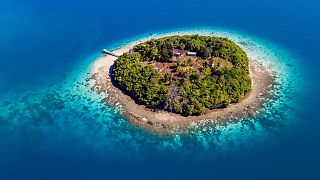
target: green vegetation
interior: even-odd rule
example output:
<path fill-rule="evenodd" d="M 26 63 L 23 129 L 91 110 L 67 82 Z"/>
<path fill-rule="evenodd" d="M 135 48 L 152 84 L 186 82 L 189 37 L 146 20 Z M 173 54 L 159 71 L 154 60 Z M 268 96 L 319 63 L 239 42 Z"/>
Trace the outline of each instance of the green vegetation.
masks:
<path fill-rule="evenodd" d="M 237 45 L 233 42 L 225 38 L 194 35 L 187 35 L 183 36 L 174 36 L 157 39 L 153 39 L 135 46 L 130 52 L 124 54 L 117 59 L 112 72 L 116 85 L 136 100 L 137 102 L 155 110 L 159 109 L 177 113 L 187 116 L 192 115 L 199 115 L 205 113 L 208 109 L 221 108 L 227 107 L 231 103 L 239 102 L 245 95 L 251 91 L 251 80 L 249 74 L 249 63 L 246 53 Z M 186 56 L 187 51 L 197 52 L 197 56 Z M 183 52 L 182 56 L 175 56 L 174 50 L 179 50 Z"/>

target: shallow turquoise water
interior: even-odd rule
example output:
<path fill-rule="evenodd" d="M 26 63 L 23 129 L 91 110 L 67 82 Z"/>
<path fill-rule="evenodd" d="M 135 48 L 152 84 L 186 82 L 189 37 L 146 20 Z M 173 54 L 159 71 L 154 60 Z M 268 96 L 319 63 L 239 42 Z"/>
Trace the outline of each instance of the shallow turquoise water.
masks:
<path fill-rule="evenodd" d="M 180 151 L 198 149 L 213 151 L 218 150 L 233 149 L 241 145 L 254 141 L 263 142 L 268 136 L 274 134 L 267 131 L 281 131 L 280 127 L 292 124 L 290 114 L 294 112 L 296 100 L 291 97 L 296 95 L 303 80 L 301 75 L 297 76 L 301 72 L 301 68 L 289 54 L 285 50 L 272 44 L 241 33 L 224 30 L 216 30 L 213 28 L 197 28 L 197 30 L 183 30 L 170 32 L 152 33 L 154 38 L 163 33 L 177 34 L 185 33 L 211 35 L 227 37 L 240 44 L 248 54 L 249 58 L 259 61 L 267 67 L 274 73 L 276 78 L 272 93 L 273 97 L 267 102 L 261 111 L 259 117 L 255 119 L 249 117 L 239 121 L 213 126 L 208 126 L 206 122 L 199 125 L 193 124 L 189 135 L 181 134 L 177 131 L 175 136 L 171 137 L 158 137 L 137 128 L 131 126 L 123 116 L 122 118 L 120 111 L 101 102 L 105 95 L 99 95 L 90 90 L 90 86 L 86 80 L 90 77 L 90 63 L 94 62 L 98 55 L 95 55 L 84 60 L 84 63 L 78 66 L 65 77 L 64 81 L 48 87 L 40 87 L 22 95 L 6 96 L 6 106 L 2 106 L 2 119 L 11 120 L 6 123 L 14 129 L 21 126 L 21 123 L 27 126 L 27 130 L 32 129 L 33 133 L 39 133 L 50 136 L 56 133 L 63 139 L 66 133 L 71 135 L 75 139 L 110 152 L 119 151 L 119 149 L 116 145 L 120 142 L 125 143 L 124 150 L 130 148 L 132 153 L 137 153 L 149 146 L 156 151 L 170 149 Z M 136 38 L 139 41 L 143 36 Z M 136 40 L 129 40 L 129 43 Z"/>
<path fill-rule="evenodd" d="M 234 2 L 228 15 L 217 9 L 215 15 L 197 9 L 198 14 L 184 14 L 189 19 L 198 19 L 197 23 L 181 20 L 174 25 L 167 20 L 182 17 L 175 11 L 166 9 L 164 4 L 158 4 L 156 9 L 146 10 L 151 16 L 131 9 L 132 3 L 128 2 L 126 7 L 114 1 L 108 5 L 108 14 L 104 2 L 97 1 L 98 6 L 84 1 L 67 3 L 62 6 L 58 3 L 13 1 L 2 4 L 0 22 L 3 28 L 0 33 L 4 43 L 0 43 L 1 61 L 0 82 L 0 175 L 1 179 L 152 179 L 174 179 L 178 178 L 191 179 L 210 179 L 214 177 L 230 179 L 240 178 L 253 179 L 317 179 L 320 170 L 318 164 L 320 159 L 319 152 L 318 114 L 314 113 L 319 110 L 318 99 L 319 84 L 317 80 L 317 48 L 316 44 L 318 23 L 314 17 L 320 17 L 316 12 L 318 5 L 308 5 L 291 2 L 291 6 L 284 10 L 288 15 L 302 7 L 306 17 L 294 16 L 289 19 L 275 9 L 288 6 L 279 2 L 275 8 L 273 3 L 269 4 L 250 2 L 256 9 L 249 8 L 247 2 L 242 4 Z M 197 33 L 228 37 L 236 42 L 247 51 L 249 58 L 259 61 L 270 69 L 276 76 L 276 83 L 273 89 L 273 96 L 260 111 L 257 118 L 247 118 L 239 121 L 213 126 L 202 124 L 192 127 L 189 134 L 181 134 L 177 131 L 173 137 L 157 136 L 130 125 L 119 110 L 101 102 L 104 95 L 98 95 L 90 90 L 86 80 L 91 64 L 102 54 L 96 53 L 103 48 L 114 49 L 146 37 L 155 37 L 164 33 Z M 271 11 L 275 15 L 260 15 L 261 20 L 246 13 L 233 17 L 239 7 L 251 10 L 252 14 Z M 228 5 L 221 2 L 205 2 L 210 7 Z M 117 13 L 120 7 L 134 15 L 129 18 L 123 13 Z M 151 6 L 153 2 L 148 4 L 142 3 L 136 8 L 140 10 Z M 112 28 L 105 22 L 112 18 L 111 22 L 119 27 Z M 299 29 L 297 23 L 305 25 L 305 29 Z M 307 33 L 315 39 L 300 36 Z M 158 20 L 157 25 L 152 23 L 154 18 Z M 180 5 L 190 10 L 188 5 Z M 124 23 L 132 29 L 124 28 Z M 140 20 L 148 17 L 150 21 Z"/>

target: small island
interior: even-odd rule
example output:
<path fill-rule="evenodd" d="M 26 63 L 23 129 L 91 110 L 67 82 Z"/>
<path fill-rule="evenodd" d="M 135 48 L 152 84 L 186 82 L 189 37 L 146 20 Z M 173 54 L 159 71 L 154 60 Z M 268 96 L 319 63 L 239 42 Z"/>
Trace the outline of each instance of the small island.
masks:
<path fill-rule="evenodd" d="M 177 113 L 186 116 L 195 116 L 203 114 L 209 110 L 228 107 L 232 103 L 236 103 L 242 100 L 251 90 L 251 81 L 249 71 L 249 62 L 246 53 L 237 45 L 233 42 L 225 38 L 194 35 L 185 35 L 183 36 L 173 36 L 155 39 L 134 46 L 133 49 L 119 57 L 115 62 L 112 74 L 116 85 L 122 90 L 129 95 L 138 103 L 143 105 L 155 111 L 160 110 Z"/>
<path fill-rule="evenodd" d="M 270 95 L 269 91 L 272 87 L 274 79 L 273 74 L 267 70 L 265 66 L 253 59 L 249 59 L 246 53 L 239 45 L 227 38 L 197 35 L 177 34 L 173 35 L 163 35 L 153 39 L 147 38 L 127 45 L 113 51 L 104 50 L 105 55 L 92 64 L 92 90 L 107 95 L 103 101 L 120 110 L 134 126 L 138 126 L 158 134 L 172 134 L 177 131 L 188 133 L 188 129 L 199 126 L 204 126 L 238 120 L 246 116 L 256 116 Z"/>

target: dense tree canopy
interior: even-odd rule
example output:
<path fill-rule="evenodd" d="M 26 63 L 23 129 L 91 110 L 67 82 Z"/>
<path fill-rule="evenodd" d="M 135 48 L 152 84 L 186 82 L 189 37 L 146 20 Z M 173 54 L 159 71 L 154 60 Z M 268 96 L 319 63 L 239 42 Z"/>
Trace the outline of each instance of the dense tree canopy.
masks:
<path fill-rule="evenodd" d="M 181 114 L 186 116 L 191 115 L 199 115 L 205 113 L 208 109 L 221 108 L 226 107 L 231 103 L 239 102 L 247 93 L 251 91 L 251 80 L 249 74 L 249 63 L 246 53 L 237 45 L 233 42 L 225 38 L 194 35 L 185 35 L 183 36 L 174 36 L 151 40 L 137 45 L 129 52 L 122 55 L 116 61 L 112 73 L 114 80 L 118 86 L 132 97 L 139 103 L 143 104 L 150 108 L 169 111 Z M 180 57 L 175 57 L 173 53 L 174 49 L 197 52 L 197 57 L 189 57 L 185 55 Z"/>

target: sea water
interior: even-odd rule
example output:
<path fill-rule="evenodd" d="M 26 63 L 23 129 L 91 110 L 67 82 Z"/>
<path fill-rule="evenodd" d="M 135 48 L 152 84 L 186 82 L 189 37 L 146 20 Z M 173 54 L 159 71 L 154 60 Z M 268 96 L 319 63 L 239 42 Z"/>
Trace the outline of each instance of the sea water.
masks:
<path fill-rule="evenodd" d="M 320 164 L 319 106 L 318 53 L 320 6 L 316 1 L 301 2 L 297 1 L 227 1 L 223 2 L 211 1 L 133 1 L 58 1 L 50 2 L 40 1 L 15 0 L 8 2 L 0 1 L 0 119 L 0 179 L 215 179 L 320 179 Z M 247 118 L 219 125 L 192 125 L 189 134 L 182 134 L 177 131 L 172 136 L 166 137 L 156 135 L 131 125 L 121 113 L 121 108 L 112 107 L 100 101 L 109 94 L 97 94 L 91 90 L 88 81 L 91 64 L 102 55 L 98 52 L 103 48 L 114 49 L 142 39 L 156 37 L 165 34 L 200 34 L 227 37 L 239 44 L 247 53 L 250 59 L 256 60 L 263 64 L 274 74 L 276 83 L 272 89 L 273 95 L 259 112 L 258 118 Z"/>

